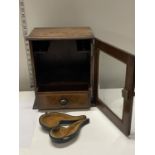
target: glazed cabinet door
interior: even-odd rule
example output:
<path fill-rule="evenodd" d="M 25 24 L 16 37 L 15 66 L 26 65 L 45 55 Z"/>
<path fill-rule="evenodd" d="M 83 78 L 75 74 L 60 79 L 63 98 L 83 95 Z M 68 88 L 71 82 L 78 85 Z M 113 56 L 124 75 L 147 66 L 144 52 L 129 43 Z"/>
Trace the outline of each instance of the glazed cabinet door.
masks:
<path fill-rule="evenodd" d="M 133 102 L 134 90 L 134 65 L 135 59 L 134 55 L 128 53 L 124 51 L 97 39 L 95 39 L 94 56 L 94 94 L 96 105 L 125 135 L 129 136 L 130 132 L 131 125 L 132 111 Z"/>

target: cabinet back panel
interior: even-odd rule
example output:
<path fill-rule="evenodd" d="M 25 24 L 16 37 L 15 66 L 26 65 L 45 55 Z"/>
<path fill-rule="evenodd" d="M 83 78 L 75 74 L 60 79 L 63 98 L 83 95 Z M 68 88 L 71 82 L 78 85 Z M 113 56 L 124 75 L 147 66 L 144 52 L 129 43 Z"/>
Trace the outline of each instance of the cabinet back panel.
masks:
<path fill-rule="evenodd" d="M 81 85 L 87 86 L 90 82 L 90 58 L 91 44 L 91 40 L 87 39 L 82 39 L 84 40 L 55 40 L 33 41 L 32 44 L 33 51 L 35 63 L 36 77 L 38 86 L 47 86 L 52 87 L 53 82 L 54 83 L 60 83 L 57 85 L 61 86 L 60 85 L 64 86 L 64 82 L 67 87 L 67 83 L 70 83 L 69 87 Z M 77 83 L 75 84 L 70 84 L 72 83 Z"/>

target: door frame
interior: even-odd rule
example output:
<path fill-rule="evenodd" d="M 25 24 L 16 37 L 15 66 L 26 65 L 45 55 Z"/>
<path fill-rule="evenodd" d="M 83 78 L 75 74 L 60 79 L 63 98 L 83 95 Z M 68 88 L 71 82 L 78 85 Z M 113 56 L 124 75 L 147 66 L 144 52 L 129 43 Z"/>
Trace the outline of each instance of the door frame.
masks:
<path fill-rule="evenodd" d="M 97 107 L 117 126 L 126 136 L 130 135 L 131 123 L 132 115 L 133 99 L 134 95 L 135 75 L 135 56 L 125 51 L 115 47 L 100 40 L 96 38 L 95 37 L 94 55 L 94 83 L 93 87 L 94 99 L 95 102 Z M 104 102 L 99 99 L 98 94 L 98 87 L 99 67 L 99 52 L 101 51 L 107 54 L 112 57 L 113 57 L 122 62 L 125 64 L 126 64 L 126 70 L 125 85 L 122 91 L 122 95 L 124 99 L 123 108 L 123 115 L 121 120 Z"/>

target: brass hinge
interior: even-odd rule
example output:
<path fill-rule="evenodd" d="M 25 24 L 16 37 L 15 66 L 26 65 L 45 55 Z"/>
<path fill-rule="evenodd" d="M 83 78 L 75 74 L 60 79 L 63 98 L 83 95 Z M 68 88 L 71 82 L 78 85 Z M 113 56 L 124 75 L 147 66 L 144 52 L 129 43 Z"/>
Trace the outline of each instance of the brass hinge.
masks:
<path fill-rule="evenodd" d="M 122 92 L 122 97 L 126 100 L 130 99 L 131 97 L 135 96 L 135 93 L 127 90 L 125 89 L 123 89 Z"/>

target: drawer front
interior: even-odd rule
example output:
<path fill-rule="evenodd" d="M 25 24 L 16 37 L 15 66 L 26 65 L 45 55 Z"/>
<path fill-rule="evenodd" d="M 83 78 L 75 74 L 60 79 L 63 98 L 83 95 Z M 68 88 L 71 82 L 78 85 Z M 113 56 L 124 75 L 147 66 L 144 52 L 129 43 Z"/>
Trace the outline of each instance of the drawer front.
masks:
<path fill-rule="evenodd" d="M 61 109 L 78 108 L 89 108 L 90 106 L 90 101 L 89 92 L 87 91 L 78 91 L 74 92 L 38 92 L 36 95 L 36 100 L 38 104 L 40 110 L 41 109 Z"/>

